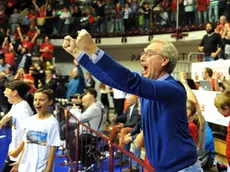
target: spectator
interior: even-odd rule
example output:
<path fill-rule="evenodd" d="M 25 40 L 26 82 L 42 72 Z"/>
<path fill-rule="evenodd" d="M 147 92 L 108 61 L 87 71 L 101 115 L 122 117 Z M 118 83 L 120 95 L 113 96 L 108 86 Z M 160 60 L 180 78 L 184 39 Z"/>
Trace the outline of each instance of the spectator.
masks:
<path fill-rule="evenodd" d="M 229 28 L 229 23 L 227 21 L 225 16 L 221 16 L 220 19 L 220 24 L 216 27 L 215 32 L 219 34 L 221 35 L 219 36 L 222 36 L 225 30 Z"/>
<path fill-rule="evenodd" d="M 76 93 L 81 94 L 84 92 L 85 83 L 83 73 L 81 67 L 78 65 L 77 67 L 73 68 L 72 75 L 71 73 L 71 78 L 68 84 L 67 85 L 67 90 L 66 97 L 69 98 L 71 97 L 69 96 L 76 94 Z"/>
<path fill-rule="evenodd" d="M 16 7 L 14 10 L 14 13 L 10 15 L 10 21 L 9 21 L 11 25 L 11 33 L 14 33 L 18 26 L 18 25 L 21 21 L 19 20 L 21 20 L 21 16 L 19 12 L 18 14 L 18 11 Z"/>
<path fill-rule="evenodd" d="M 10 44 L 8 52 L 7 52 L 4 54 L 5 62 L 11 66 L 12 67 L 14 67 L 15 63 L 15 55 L 16 57 L 14 50 L 14 48 L 12 44 Z"/>
<path fill-rule="evenodd" d="M 31 41 L 33 39 L 37 32 L 36 27 L 34 25 L 30 24 L 29 27 L 29 29 L 27 33 L 26 34 L 30 39 Z M 33 41 L 36 42 L 36 39 Z"/>
<path fill-rule="evenodd" d="M 194 23 L 194 11 L 195 1 L 193 0 L 184 0 L 184 3 L 183 1 L 185 8 L 185 16 L 186 20 L 185 21 L 185 25 L 193 25 Z"/>
<path fill-rule="evenodd" d="M 204 24 L 207 23 L 208 20 L 207 19 L 208 2 L 208 0 L 197 0 L 198 8 L 197 6 L 198 14 L 198 18 L 199 24 L 203 24 L 202 23 Z"/>
<path fill-rule="evenodd" d="M 36 0 L 32 0 L 33 6 L 34 4 L 35 10 L 36 10 L 38 14 L 38 18 L 45 18 L 46 16 L 46 11 L 48 2 L 47 0 L 45 6 L 43 3 L 40 8 L 38 6 L 35 1 Z"/>
<path fill-rule="evenodd" d="M 72 11 L 71 11 L 73 19 L 73 32 L 77 31 L 75 30 L 80 30 L 81 28 L 81 22 L 80 21 L 82 17 L 82 12 L 79 6 L 77 5 L 75 6 L 74 6 Z"/>
<path fill-rule="evenodd" d="M 138 0 L 132 0 L 130 5 L 131 11 L 131 15 L 130 19 L 131 17 L 131 23 L 130 21 L 131 26 L 135 28 L 137 31 L 139 28 L 139 12 L 140 6 L 138 2 L 136 1 Z"/>
<path fill-rule="evenodd" d="M 214 78 L 213 77 L 213 72 L 211 68 L 205 67 L 207 68 L 203 68 L 202 72 L 202 76 L 203 80 L 207 80 L 210 81 L 212 88 L 213 91 L 220 91 L 219 82 L 218 84 L 218 79 Z"/>
<path fill-rule="evenodd" d="M 96 10 L 97 18 L 96 16 L 97 20 L 96 18 L 97 25 L 96 23 L 97 27 L 97 30 L 98 28 L 97 32 L 106 32 L 107 26 L 106 28 L 105 17 L 105 7 L 101 0 L 97 0 Z"/>
<path fill-rule="evenodd" d="M 2 56 L 0 56 L 0 72 L 2 72 L 8 68 L 11 66 L 5 62 L 5 58 Z"/>
<path fill-rule="evenodd" d="M 115 113 L 118 117 L 119 116 L 123 114 L 124 106 L 125 99 L 126 95 L 126 93 L 122 91 L 117 89 L 113 89 L 113 100 Z"/>
<path fill-rule="evenodd" d="M 123 146 L 125 150 L 129 151 L 131 145 L 129 143 L 135 139 L 138 133 L 140 133 L 140 127 L 141 119 L 140 112 L 138 108 L 140 108 L 138 104 L 137 110 L 138 114 L 139 115 L 135 115 L 135 118 L 134 116 L 131 122 L 131 120 L 126 124 L 124 126 L 121 130 L 120 133 L 119 144 L 122 148 Z M 123 154 L 122 159 L 122 161 L 118 161 L 116 164 L 116 166 L 121 166 L 127 164 L 128 159 L 129 157 L 127 155 Z M 129 141 L 131 141 L 127 143 L 127 141 L 125 142 L 126 137 L 129 137 Z M 139 167 L 134 163 L 135 168 L 137 169 Z M 137 155 L 138 158 L 140 158 L 140 155 Z M 137 149 L 139 149 L 138 147 Z"/>
<path fill-rule="evenodd" d="M 7 84 L 5 89 L 4 94 L 8 99 L 9 104 L 13 104 L 10 110 L 3 118 L 0 122 L 0 129 L 2 128 L 4 124 L 12 119 L 12 137 L 11 144 L 10 144 L 8 152 L 9 154 L 16 149 L 23 140 L 24 136 L 24 120 L 29 117 L 33 115 L 33 113 L 29 105 L 24 99 L 29 89 L 28 85 L 25 82 L 21 81 L 12 81 Z M 20 157 L 16 157 L 9 155 L 6 158 L 6 160 L 2 170 L 2 172 L 9 172 L 13 168 L 12 164 L 18 161 Z"/>
<path fill-rule="evenodd" d="M 146 2 L 143 1 L 145 0 L 142 0 L 140 5 L 142 9 L 143 16 L 144 22 L 144 29 L 148 30 L 149 28 L 150 22 L 150 18 L 151 10 L 148 3 Z"/>
<path fill-rule="evenodd" d="M 190 100 L 187 100 L 186 107 L 187 105 L 186 109 L 187 107 L 187 112 L 189 123 L 189 127 L 190 135 L 192 136 L 193 140 L 196 144 L 197 145 L 199 141 L 198 138 L 199 140 L 199 130 L 196 124 L 194 123 L 196 119 L 195 119 L 197 115 L 196 114 L 196 106 L 194 102 Z"/>
<path fill-rule="evenodd" d="M 44 88 L 50 89 L 55 91 L 57 86 L 57 82 L 56 81 L 53 77 L 53 73 L 52 69 L 49 69 L 45 71 L 45 81 L 44 85 L 41 86 Z"/>
<path fill-rule="evenodd" d="M 26 48 L 22 47 L 20 52 L 19 53 L 17 57 L 17 62 L 15 63 L 19 66 L 17 66 L 17 69 L 22 68 L 23 68 L 26 73 L 28 73 L 29 69 L 29 68 L 32 64 L 32 56 L 30 52 L 29 54 L 29 50 Z"/>
<path fill-rule="evenodd" d="M 224 47 L 224 51 L 225 59 L 228 59 L 229 61 L 230 57 L 230 30 L 226 29 L 223 34 L 222 36 L 223 42 L 225 46 Z"/>
<path fill-rule="evenodd" d="M 51 35 L 53 31 L 54 16 L 53 15 L 53 9 L 50 3 L 47 4 L 46 14 L 45 25 L 44 24 L 45 32 L 46 34 Z"/>
<path fill-rule="evenodd" d="M 40 46 L 40 51 L 41 53 L 40 60 L 44 65 L 47 61 L 50 62 L 52 65 L 53 63 L 53 55 L 54 47 L 52 43 L 51 44 L 50 40 L 48 36 L 45 36 L 44 41 Z"/>
<path fill-rule="evenodd" d="M 163 10 L 163 11 L 167 13 L 169 24 L 171 24 L 171 19 L 169 17 L 171 17 L 172 10 L 171 7 L 171 2 L 168 0 L 163 0 L 160 2 L 160 6 Z"/>
<path fill-rule="evenodd" d="M 195 95 L 186 82 L 183 82 L 183 78 L 181 78 L 182 80 L 182 82 L 186 90 L 188 99 L 187 101 L 189 101 L 192 108 L 191 109 L 192 111 L 196 111 L 196 113 L 193 119 L 198 129 L 198 138 L 197 136 L 198 141 L 196 145 L 197 145 L 197 148 L 199 157 L 203 157 L 206 153 L 207 152 L 215 152 L 214 147 L 214 141 L 213 137 L 212 132 L 208 124 L 205 120 L 204 116 L 203 116 L 200 108 L 199 103 Z M 211 154 L 211 163 L 209 162 L 205 163 L 203 167 L 204 170 L 208 170 L 211 168 L 214 161 L 215 155 L 213 154 Z"/>
<path fill-rule="evenodd" d="M 124 27 L 122 19 L 123 13 L 122 12 L 122 8 L 120 4 L 121 3 L 116 3 L 115 14 L 115 32 L 122 32 L 124 29 Z"/>
<path fill-rule="evenodd" d="M 23 47 L 28 49 L 30 53 L 32 51 L 33 45 L 34 44 L 36 39 L 40 33 L 40 30 L 37 30 L 36 34 L 34 35 L 32 39 L 30 39 L 30 37 L 26 35 L 24 39 L 23 36 L 24 35 L 22 35 L 20 27 L 17 28 L 18 31 L 22 46 Z"/>
<path fill-rule="evenodd" d="M 214 104 L 216 107 L 219 113 L 223 115 L 225 117 L 226 117 L 230 116 L 230 91 L 228 90 L 226 90 L 222 92 L 215 97 Z M 226 139 L 226 157 L 229 165 L 230 163 L 230 123 L 228 126 L 228 131 Z M 228 164 L 228 168 L 230 168 L 229 166 Z"/>
<path fill-rule="evenodd" d="M 169 17 L 167 12 L 163 11 L 163 8 L 160 8 L 160 10 L 159 17 L 161 26 L 165 27 L 169 26 Z"/>
<path fill-rule="evenodd" d="M 219 6 L 218 2 L 219 4 L 218 0 L 210 0 L 209 11 L 209 22 L 214 22 L 218 21 L 219 13 Z"/>
<path fill-rule="evenodd" d="M 18 157 L 20 157 L 14 165 L 13 168 L 14 171 L 29 171 L 33 172 L 44 171 L 53 171 L 56 149 L 60 144 L 59 127 L 57 119 L 53 115 L 49 113 L 48 108 L 53 102 L 53 94 L 52 90 L 44 89 L 40 89 L 35 92 L 34 98 L 34 104 L 37 114 L 31 117 L 27 118 L 23 126 L 25 130 L 25 136 L 20 146 L 22 146 L 21 151 L 19 151 L 21 148 L 15 149 L 21 153 Z"/>
<path fill-rule="evenodd" d="M 103 116 L 103 106 L 100 102 L 96 102 L 97 93 L 96 90 L 92 89 L 88 89 L 86 95 L 83 96 L 82 100 L 82 104 L 85 110 L 85 111 L 77 116 L 78 120 L 84 123 L 89 126 L 96 131 L 100 132 L 102 131 L 104 127 Z M 95 135 L 95 134 L 90 133 L 87 129 L 83 128 L 79 131 L 80 133 L 79 140 L 79 149 L 78 151 L 79 155 L 79 159 L 81 162 L 82 166 L 82 170 L 88 171 L 91 167 L 90 163 L 93 157 L 92 154 L 88 153 L 90 147 L 86 145 L 90 145 L 94 139 L 97 139 Z M 70 151 L 71 155 L 70 155 L 75 161 L 76 149 L 76 136 L 72 141 L 71 148 L 73 148 L 74 149 Z"/>
<path fill-rule="evenodd" d="M 38 88 L 38 83 L 40 82 L 41 83 L 45 83 L 45 73 L 43 69 L 41 64 L 38 62 L 36 63 L 34 63 L 34 73 L 35 83 L 35 87 Z"/>
<path fill-rule="evenodd" d="M 219 17 L 223 15 L 224 15 L 225 9 L 226 9 L 227 1 L 228 0 L 219 0 Z"/>
<path fill-rule="evenodd" d="M 137 148 L 135 140 L 140 132 L 141 132 L 141 118 L 140 105 L 138 104 L 139 105 L 137 110 L 138 110 L 137 120 L 135 125 L 129 133 L 124 136 L 124 139 L 123 144 L 128 145 L 124 147 L 126 147 L 126 150 L 128 150 L 131 142 L 133 143 L 133 154 L 138 158 L 142 158 L 140 157 L 141 155 L 141 148 Z M 140 171 L 139 166 L 141 166 L 137 162 L 133 160 L 132 163 L 132 172 L 138 172 Z M 130 168 L 126 169 L 124 169 L 123 172 L 130 172 Z"/>
<path fill-rule="evenodd" d="M 119 116 L 115 116 L 111 118 L 111 121 L 116 123 L 116 125 L 114 125 L 110 134 L 110 136 L 109 138 L 111 142 L 114 142 L 116 139 L 118 133 L 120 133 L 121 129 L 125 127 L 132 126 L 133 128 L 135 124 L 134 121 L 136 119 L 136 115 L 138 115 L 137 106 L 137 97 L 134 95 L 128 95 L 127 98 L 126 97 L 128 107 L 125 113 Z"/>
<path fill-rule="evenodd" d="M 8 81 L 13 81 L 14 79 L 13 71 L 11 67 L 9 67 L 4 70 L 4 74 Z"/>
<path fill-rule="evenodd" d="M 29 26 L 29 25 L 33 25 L 36 26 L 36 21 L 37 15 L 34 9 L 30 8 L 32 9 L 29 9 L 28 17 L 27 15 L 26 18 L 24 20 L 24 25 Z"/>
<path fill-rule="evenodd" d="M 111 92 L 109 88 L 105 84 L 101 83 L 100 83 L 99 87 L 100 95 L 100 99 L 104 107 L 104 113 L 106 117 L 105 118 L 106 122 L 110 123 L 110 116 L 109 118 L 110 114 L 110 105 L 108 97 L 108 94 Z"/>
<path fill-rule="evenodd" d="M 9 49 L 11 42 L 8 36 L 7 35 L 4 39 L 4 40 L 2 44 L 2 50 L 3 54 L 10 52 L 9 51 Z M 12 45 L 11 44 L 11 46 L 12 46 Z"/>
<path fill-rule="evenodd" d="M 204 52 L 205 56 L 204 61 L 210 61 L 217 60 L 218 58 L 219 53 L 220 53 L 223 46 L 222 47 L 222 43 L 220 35 L 214 32 L 215 29 L 212 23 L 208 23 L 207 25 L 206 23 L 206 31 L 207 33 L 203 38 L 200 44 L 199 43 L 198 51 L 203 52 Z"/>
<path fill-rule="evenodd" d="M 29 91 L 30 93 L 34 93 L 36 89 L 34 83 L 34 79 L 33 75 L 34 71 L 34 66 L 30 66 L 29 68 L 29 72 L 25 74 L 24 73 L 23 80 L 23 81 L 27 83 L 30 87 L 31 89 Z"/>
<path fill-rule="evenodd" d="M 70 12 L 68 8 L 66 7 L 64 7 L 62 12 L 60 16 L 60 20 L 61 18 L 63 25 L 64 23 L 63 27 L 62 32 L 64 34 L 68 34 L 70 30 L 71 18 L 72 17 Z"/>
<path fill-rule="evenodd" d="M 95 88 L 96 81 L 95 83 L 95 81 L 90 73 L 87 73 L 87 77 L 85 85 L 86 85 L 86 89 L 91 88 Z"/>
<path fill-rule="evenodd" d="M 6 28 L 7 20 L 8 18 L 6 14 L 5 15 L 5 10 L 3 5 L 1 3 L 0 8 L 0 28 Z"/>
<path fill-rule="evenodd" d="M 109 85 L 130 93 L 135 94 L 141 97 L 141 107 L 143 134 L 141 134 L 140 139 L 142 143 L 144 142 L 148 159 L 151 165 L 153 165 L 156 171 L 165 171 L 169 169 L 172 171 L 188 170 L 195 171 L 202 171 L 197 156 L 196 148 L 189 133 L 188 126 L 188 121 L 186 113 L 186 93 L 182 84 L 174 80 L 170 75 L 175 67 L 178 59 L 178 53 L 173 44 L 155 40 L 144 50 L 144 53 L 141 58 L 141 63 L 143 67 L 143 77 L 137 74 L 132 72 L 115 61 L 108 55 L 97 47 L 89 33 L 83 29 L 78 35 L 77 41 L 70 37 L 65 37 L 63 45 L 65 50 L 75 56 L 81 65 L 82 65 L 98 79 L 103 82 Z M 92 56 L 92 61 L 88 58 Z M 177 114 L 177 118 L 172 114 Z M 94 53 L 98 52 L 99 56 Z M 81 58 L 77 57 L 81 54 Z M 114 72 L 119 70 L 119 73 Z M 152 90 L 150 92 L 146 90 Z M 169 143 L 172 145 L 169 147 Z"/>

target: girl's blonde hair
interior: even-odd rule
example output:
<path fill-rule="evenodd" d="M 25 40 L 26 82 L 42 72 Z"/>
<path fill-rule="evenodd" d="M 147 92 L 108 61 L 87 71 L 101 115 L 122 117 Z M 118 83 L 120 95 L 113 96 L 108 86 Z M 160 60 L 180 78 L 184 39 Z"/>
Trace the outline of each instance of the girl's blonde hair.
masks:
<path fill-rule="evenodd" d="M 197 147 L 200 147 L 200 143 L 201 133 L 203 129 L 204 131 L 205 124 L 205 120 L 201 112 L 200 108 L 198 104 L 190 100 L 187 100 L 187 104 L 186 106 L 187 110 L 191 111 L 191 113 L 189 117 L 189 121 L 191 121 L 196 125 L 198 130 L 197 135 L 197 139 L 195 141 Z"/>

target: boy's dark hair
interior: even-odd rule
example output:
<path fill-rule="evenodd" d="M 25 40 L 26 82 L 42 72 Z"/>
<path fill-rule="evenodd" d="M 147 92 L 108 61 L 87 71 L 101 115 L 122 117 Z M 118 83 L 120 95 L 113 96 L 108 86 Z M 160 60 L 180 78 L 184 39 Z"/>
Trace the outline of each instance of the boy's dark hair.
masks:
<path fill-rule="evenodd" d="M 36 90 L 35 93 L 36 94 L 37 93 L 41 93 L 46 94 L 49 100 L 54 100 L 54 93 L 51 89 L 45 88 L 40 88 Z"/>
<path fill-rule="evenodd" d="M 86 93 L 89 93 L 94 96 L 95 100 L 97 97 L 97 91 L 96 90 L 92 88 L 88 88 L 86 91 Z"/>
<path fill-rule="evenodd" d="M 213 70 L 210 68 L 206 67 L 205 69 L 206 73 L 208 73 L 211 78 L 213 74 Z"/>
<path fill-rule="evenodd" d="M 17 91 L 19 96 L 24 99 L 30 89 L 30 86 L 26 83 L 22 81 L 16 80 L 12 81 L 7 82 L 5 87 L 10 89 L 14 91 L 15 90 Z"/>

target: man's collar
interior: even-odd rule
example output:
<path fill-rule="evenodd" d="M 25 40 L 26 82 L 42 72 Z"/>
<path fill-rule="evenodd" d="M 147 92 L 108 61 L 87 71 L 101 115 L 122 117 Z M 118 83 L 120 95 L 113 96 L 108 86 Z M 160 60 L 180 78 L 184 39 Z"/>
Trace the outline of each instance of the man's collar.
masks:
<path fill-rule="evenodd" d="M 170 75 L 171 74 L 166 74 L 164 75 L 156 80 L 161 81 L 162 81 L 167 79 Z"/>

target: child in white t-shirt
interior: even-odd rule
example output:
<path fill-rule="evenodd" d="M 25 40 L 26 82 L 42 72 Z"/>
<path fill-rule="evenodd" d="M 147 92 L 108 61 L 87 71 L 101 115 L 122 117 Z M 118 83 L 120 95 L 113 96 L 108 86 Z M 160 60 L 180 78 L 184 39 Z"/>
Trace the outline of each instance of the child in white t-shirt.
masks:
<path fill-rule="evenodd" d="M 60 146 L 59 125 L 57 119 L 53 115 L 49 113 L 48 108 L 53 102 L 53 90 L 41 88 L 36 91 L 34 95 L 34 106 L 37 112 L 37 114 L 27 119 L 24 124 L 26 132 L 24 139 L 24 142 L 22 142 L 21 147 L 22 149 L 18 152 L 22 151 L 23 152 L 20 156 L 18 162 L 14 164 L 13 170 L 20 172 L 48 172 L 53 171 L 54 158 L 57 145 Z"/>
<path fill-rule="evenodd" d="M 12 119 L 12 138 L 11 142 L 9 146 L 9 153 L 17 148 L 23 140 L 24 136 L 24 128 L 23 124 L 24 120 L 32 115 L 33 115 L 33 111 L 31 109 L 29 105 L 24 99 L 25 95 L 26 95 L 30 88 L 25 82 L 21 81 L 14 81 L 7 83 L 6 88 L 4 92 L 4 95 L 8 98 L 8 102 L 13 105 L 7 115 L 6 114 L 0 122 L 0 130 L 4 124 L 8 121 Z M 3 167 L 2 172 L 10 172 L 12 168 L 11 164 L 17 161 L 18 159 L 11 156 L 7 156 L 5 163 Z"/>

